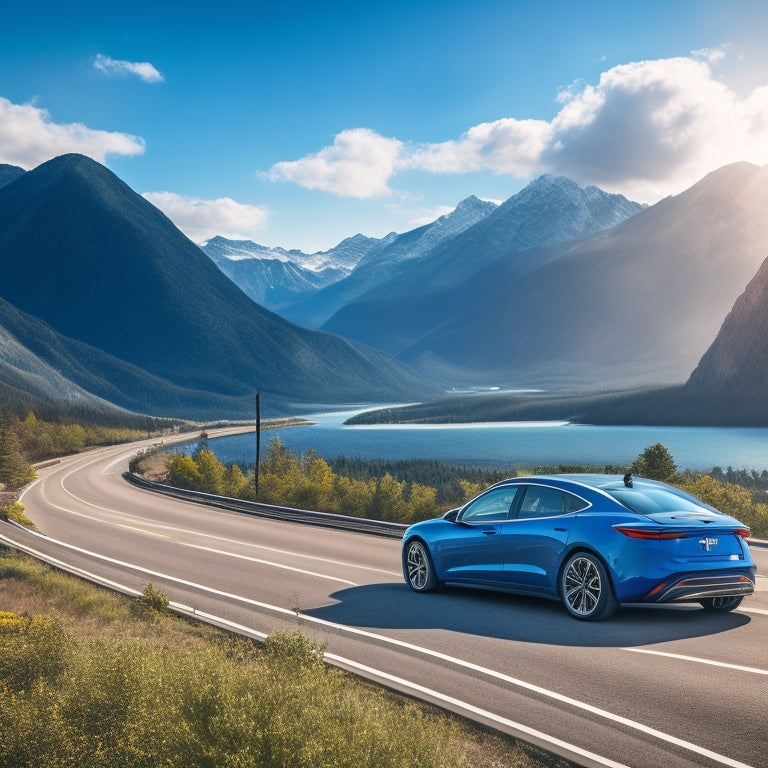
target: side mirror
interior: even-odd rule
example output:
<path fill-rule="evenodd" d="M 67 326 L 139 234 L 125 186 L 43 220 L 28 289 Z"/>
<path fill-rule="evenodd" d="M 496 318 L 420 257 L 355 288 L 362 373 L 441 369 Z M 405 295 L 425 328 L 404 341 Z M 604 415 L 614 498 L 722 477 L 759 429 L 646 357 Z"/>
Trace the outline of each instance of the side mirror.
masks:
<path fill-rule="evenodd" d="M 448 511 L 443 515 L 443 519 L 449 522 L 456 522 L 457 517 L 460 510 L 457 508 Z"/>

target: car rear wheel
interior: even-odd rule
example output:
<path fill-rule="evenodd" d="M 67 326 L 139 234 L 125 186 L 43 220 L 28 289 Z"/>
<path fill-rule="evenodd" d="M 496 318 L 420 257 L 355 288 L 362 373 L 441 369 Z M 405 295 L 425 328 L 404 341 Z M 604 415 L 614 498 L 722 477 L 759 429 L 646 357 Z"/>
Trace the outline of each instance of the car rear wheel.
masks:
<path fill-rule="evenodd" d="M 737 608 L 742 602 L 743 596 L 727 596 L 723 597 L 718 597 L 702 599 L 700 603 L 705 610 L 723 612 L 731 611 Z"/>
<path fill-rule="evenodd" d="M 425 544 L 418 540 L 413 540 L 407 544 L 403 557 L 403 568 L 405 579 L 412 590 L 418 592 L 426 592 L 434 590 L 438 584 L 431 558 Z"/>
<path fill-rule="evenodd" d="M 609 618 L 619 605 L 613 595 L 612 587 L 605 567 L 597 557 L 588 553 L 580 552 L 572 556 L 567 562 L 561 573 L 561 595 L 564 606 L 572 616 L 582 620 L 600 620 Z"/>

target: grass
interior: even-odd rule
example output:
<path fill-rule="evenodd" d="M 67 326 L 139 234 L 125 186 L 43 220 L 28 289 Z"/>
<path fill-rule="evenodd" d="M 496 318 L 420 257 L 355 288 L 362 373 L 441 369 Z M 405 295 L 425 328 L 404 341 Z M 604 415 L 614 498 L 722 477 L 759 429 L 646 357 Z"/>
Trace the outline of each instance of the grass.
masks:
<path fill-rule="evenodd" d="M 323 648 L 298 633 L 275 633 L 262 645 L 168 613 L 161 592 L 149 584 L 141 599 L 130 599 L 59 572 L 22 554 L 0 547 L 0 765 L 18 768 L 45 765 L 54 768 L 160 766 L 256 768 L 347 768 L 462 768 L 568 768 L 572 763 L 360 680 L 322 662 Z"/>

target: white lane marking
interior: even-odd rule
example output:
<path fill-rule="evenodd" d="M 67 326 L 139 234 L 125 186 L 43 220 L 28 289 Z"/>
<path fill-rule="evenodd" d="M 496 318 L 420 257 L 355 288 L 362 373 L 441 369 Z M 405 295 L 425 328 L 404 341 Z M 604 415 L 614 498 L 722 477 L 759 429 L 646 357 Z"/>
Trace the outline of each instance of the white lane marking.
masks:
<path fill-rule="evenodd" d="M 434 690 L 334 654 L 324 653 L 324 658 L 333 661 L 342 666 L 372 675 L 397 685 L 402 689 L 408 689 L 474 714 L 503 726 L 554 746 L 558 746 L 609 768 L 628 768 L 625 765 L 580 748 L 537 730 Z"/>
<path fill-rule="evenodd" d="M 65 474 L 59 483 L 61 488 L 68 496 L 84 505 L 91 507 L 101 512 L 112 514 L 119 518 L 137 521 L 159 529 L 176 533 L 183 533 L 227 543 L 234 543 L 260 549 L 282 555 L 286 555 L 306 560 L 311 560 L 331 565 L 384 574 L 390 576 L 400 576 L 402 572 L 396 572 L 315 556 L 307 555 L 239 540 L 235 541 L 226 537 L 222 537 L 203 533 L 180 527 L 161 524 L 145 517 L 93 503 L 78 496 L 64 486 L 64 481 L 74 472 L 82 468 L 76 467 Z M 142 529 L 122 524 L 95 518 L 78 511 L 64 507 L 53 502 L 44 494 L 46 502 L 51 506 L 63 512 L 107 525 L 115 524 L 122 527 L 137 531 L 142 531 Z M 324 577 L 357 586 L 356 582 L 326 576 Z M 240 556 L 218 550 L 211 551 L 236 557 Z M 271 563 L 276 566 L 292 570 L 302 571 L 298 569 Z M 147 531 L 143 531 L 148 535 L 163 536 Z M 207 549 L 201 546 L 189 544 L 184 545 L 192 547 L 197 546 L 201 549 Z M 269 561 L 260 561 L 266 564 Z"/>
<path fill-rule="evenodd" d="M 635 721 L 561 694 L 476 664 L 427 648 L 379 634 L 329 621 L 234 594 L 120 561 L 45 537 L 35 531 L 27 531 L 32 535 L 107 562 L 111 562 L 133 570 L 269 611 L 284 615 L 291 615 L 310 623 L 314 623 L 334 630 L 372 639 L 434 658 L 470 670 L 579 709 L 689 751 L 732 768 L 755 768 L 748 765 Z M 0 533 L 0 539 L 14 543 Z M 45 560 L 46 556 L 42 554 L 41 559 Z"/>
<path fill-rule="evenodd" d="M 368 678 L 380 679 L 397 685 L 400 690 L 408 690 L 428 696 L 433 700 L 442 702 L 467 712 L 475 714 L 485 719 L 536 739 L 549 745 L 563 748 L 573 754 L 579 755 L 608 768 L 629 768 L 625 765 L 570 744 L 550 735 L 465 702 L 437 691 L 338 655 L 324 652 L 322 658 L 348 670 L 354 670 L 366 674 Z M 266 640 L 269 635 L 241 624 L 176 603 L 169 604 L 184 613 L 191 613 L 196 618 L 207 620 L 240 633 Z"/>
<path fill-rule="evenodd" d="M 750 613 L 762 615 L 768 615 L 768 610 L 751 608 L 745 607 L 740 607 L 738 611 L 740 613 Z"/>
<path fill-rule="evenodd" d="M 177 545 L 247 561 L 276 568 L 290 571 L 338 582 L 352 586 L 359 586 L 357 583 L 349 580 L 326 575 L 266 560 L 245 555 L 195 544 L 176 541 Z M 120 524 L 119 527 L 141 533 L 149 536 L 166 539 L 171 539 L 166 535 L 131 526 Z M 258 548 L 269 549 L 265 547 Z"/>
<path fill-rule="evenodd" d="M 357 583 L 349 580 L 322 574 L 262 559 L 252 557 L 245 555 L 189 543 L 176 542 L 182 546 L 251 562 L 312 576 L 353 586 L 359 586 Z"/>
<path fill-rule="evenodd" d="M 323 658 L 339 666 L 360 671 L 380 679 L 395 683 L 406 689 L 431 696 L 436 700 L 451 704 L 458 708 L 481 716 L 487 719 L 538 739 L 543 743 L 564 748 L 574 754 L 586 757 L 607 768 L 629 768 L 622 764 L 575 746 L 542 732 L 487 711 L 470 704 L 409 681 L 334 654 L 323 653 Z M 138 596 L 142 594 L 137 590 L 69 565 L 57 559 L 21 545 L 14 545 L 29 553 L 37 556 L 41 559 L 83 577 L 125 593 Z M 214 615 L 174 602 L 169 602 L 170 607 L 183 613 L 191 614 L 196 618 L 216 624 L 264 640 L 268 639 L 268 634 Z M 11 540 L 0 534 L 0 539 L 12 544 Z M 284 609 L 272 608 L 283 613 L 289 613 Z"/>
<path fill-rule="evenodd" d="M 637 653 L 652 655 L 693 662 L 746 672 L 754 674 L 768 675 L 768 670 L 733 664 L 673 653 L 664 652 L 647 649 L 626 647 L 621 650 Z"/>

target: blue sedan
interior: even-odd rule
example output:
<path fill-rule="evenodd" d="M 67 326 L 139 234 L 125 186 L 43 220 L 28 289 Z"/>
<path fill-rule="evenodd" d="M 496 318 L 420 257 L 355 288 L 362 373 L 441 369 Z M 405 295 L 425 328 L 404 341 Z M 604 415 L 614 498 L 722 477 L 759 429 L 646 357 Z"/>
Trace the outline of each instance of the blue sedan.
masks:
<path fill-rule="evenodd" d="M 403 536 L 402 563 L 405 580 L 415 592 L 428 592 L 443 584 L 505 591 L 561 600 L 568 613 L 581 620 L 598 620 L 610 617 L 621 603 L 659 603 L 696 602 L 711 611 L 730 611 L 754 591 L 756 569 L 746 541 L 750 532 L 746 526 L 680 490 L 663 483 L 634 477 L 583 474 L 521 477 L 499 482 L 460 508 L 447 512 L 443 517 L 410 525 Z"/>

